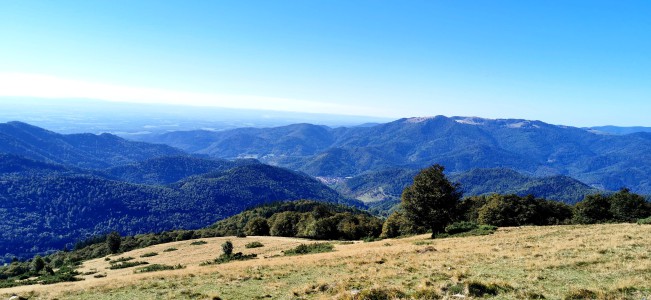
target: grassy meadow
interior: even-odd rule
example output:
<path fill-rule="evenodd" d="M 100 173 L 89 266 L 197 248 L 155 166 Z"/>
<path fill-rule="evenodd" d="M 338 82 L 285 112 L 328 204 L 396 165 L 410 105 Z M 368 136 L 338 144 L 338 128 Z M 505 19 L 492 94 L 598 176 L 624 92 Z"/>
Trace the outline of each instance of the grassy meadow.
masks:
<path fill-rule="evenodd" d="M 520 299 L 642 299 L 651 297 L 651 225 L 609 224 L 605 225 L 586 225 L 500 228 L 494 235 L 430 240 L 427 235 L 370 242 L 332 242 L 335 246 L 333 252 L 291 256 L 284 256 L 282 251 L 291 249 L 303 243 L 315 243 L 307 240 L 274 237 L 218 238 L 202 239 L 208 243 L 178 242 L 159 245 L 85 262 L 79 270 L 83 275 L 83 281 L 50 285 L 24 286 L 0 290 L 0 300 L 16 294 L 29 299 L 341 299 L 455 299 L 467 298 Z M 233 242 L 234 252 L 255 253 L 258 258 L 221 264 L 201 265 L 207 261 L 211 261 L 221 254 L 221 246 L 227 239 Z M 110 270 L 111 261 L 128 260 L 132 262 L 146 262 L 149 264 Z M 154 264 L 177 267 L 176 269 L 142 273 L 133 271 Z M 261 242 L 263 247 L 245 248 L 250 242 Z"/>

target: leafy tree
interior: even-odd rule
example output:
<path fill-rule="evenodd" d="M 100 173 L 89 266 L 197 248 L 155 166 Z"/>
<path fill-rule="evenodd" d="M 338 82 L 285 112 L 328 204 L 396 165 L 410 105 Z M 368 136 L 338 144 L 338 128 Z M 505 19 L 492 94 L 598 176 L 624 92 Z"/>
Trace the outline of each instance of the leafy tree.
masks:
<path fill-rule="evenodd" d="M 404 189 L 402 196 L 402 204 L 406 217 L 414 222 L 415 224 L 429 227 L 432 231 L 432 238 L 438 233 L 443 232 L 446 225 L 451 221 L 457 205 L 460 199 L 462 194 L 459 190 L 459 186 L 450 182 L 443 173 L 444 167 L 440 165 L 436 164 L 428 168 L 422 170 L 415 176 L 413 184 Z"/>
<path fill-rule="evenodd" d="M 270 229 L 266 219 L 261 217 L 254 217 L 247 222 L 244 228 L 244 232 L 246 235 L 259 236 L 264 236 L 269 235 L 269 231 Z"/>
<path fill-rule="evenodd" d="M 233 252 L 233 245 L 231 241 L 226 241 L 221 245 L 224 257 L 225 256 L 231 256 Z"/>
<path fill-rule="evenodd" d="M 287 211 L 279 213 L 273 215 L 271 219 L 270 233 L 272 236 L 276 236 L 293 237 L 297 235 L 297 225 L 300 219 L 300 215 L 298 213 L 291 211 Z"/>
<path fill-rule="evenodd" d="M 636 222 L 636 220 L 647 217 L 651 215 L 651 206 L 642 196 L 632 193 L 628 189 L 624 188 L 610 196 L 610 211 L 612 215 L 613 221 L 620 222 Z"/>
<path fill-rule="evenodd" d="M 612 214 L 610 211 L 610 204 L 609 197 L 599 194 L 595 194 L 593 195 L 589 195 L 583 200 L 575 205 L 575 210 L 573 220 L 575 223 L 584 224 L 592 224 L 596 223 L 607 222 L 612 219 Z"/>
<path fill-rule="evenodd" d="M 35 256 L 32 262 L 32 267 L 34 271 L 38 273 L 38 272 L 42 271 L 45 267 L 45 262 L 41 256 L 37 255 L 38 256 Z"/>
<path fill-rule="evenodd" d="M 521 197 L 514 195 L 504 195 L 492 194 L 489 198 L 487 203 L 479 209 L 478 222 L 482 224 L 487 224 L 497 226 L 509 226 L 534 225 L 533 219 L 536 214 L 536 207 L 533 196 Z"/>
<path fill-rule="evenodd" d="M 403 226 L 405 221 L 404 215 L 401 211 L 396 211 L 389 216 L 385 221 L 382 227 L 382 231 L 381 236 L 383 238 L 392 238 L 397 237 L 402 235 L 402 230 L 401 230 Z"/>
<path fill-rule="evenodd" d="M 119 252 L 120 247 L 121 243 L 121 237 L 119 233 L 115 231 L 113 231 L 107 235 L 106 242 L 108 248 L 110 252 L 114 254 Z"/>

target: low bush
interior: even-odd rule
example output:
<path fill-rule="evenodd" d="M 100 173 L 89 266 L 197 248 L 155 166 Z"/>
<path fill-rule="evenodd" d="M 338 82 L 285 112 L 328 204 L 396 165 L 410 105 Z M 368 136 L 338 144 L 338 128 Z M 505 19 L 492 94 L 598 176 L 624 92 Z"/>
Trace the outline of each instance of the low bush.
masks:
<path fill-rule="evenodd" d="M 284 251 L 284 254 L 288 256 L 295 255 L 300 255 L 316 253 L 332 252 L 334 249 L 334 245 L 330 243 L 316 243 L 314 244 L 302 244 L 292 249 Z"/>
<path fill-rule="evenodd" d="M 198 240 L 200 241 L 195 241 L 189 244 L 192 245 L 202 245 L 207 244 L 207 242 L 202 240 Z"/>
<path fill-rule="evenodd" d="M 257 241 L 252 242 L 248 243 L 245 246 L 245 248 L 259 248 L 264 246 L 261 242 Z"/>
<path fill-rule="evenodd" d="M 115 264 L 117 263 L 130 261 L 134 259 L 133 257 L 119 257 L 121 258 L 117 258 L 117 259 L 110 262 L 111 264 Z"/>
<path fill-rule="evenodd" d="M 179 264 L 174 266 L 159 264 L 153 264 L 148 266 L 134 270 L 134 273 L 142 273 L 160 271 L 167 270 L 171 270 L 182 269 L 186 267 Z"/>
<path fill-rule="evenodd" d="M 133 261 L 129 261 L 125 262 L 117 263 L 113 263 L 107 268 L 113 270 L 117 269 L 121 269 L 133 267 L 141 265 L 149 264 L 147 262 Z"/>
<path fill-rule="evenodd" d="M 142 258 L 157 256 L 159 254 L 155 252 L 147 252 L 149 253 L 145 253 L 139 256 Z"/>
<path fill-rule="evenodd" d="M 255 254 L 243 254 L 242 252 L 238 252 L 229 256 L 223 255 L 214 260 L 215 265 L 216 264 L 220 264 L 229 262 L 234 261 L 240 261 L 253 259 L 257 257 L 257 255 Z"/>
<path fill-rule="evenodd" d="M 177 251 L 178 249 L 173 247 L 169 247 L 171 248 L 168 248 L 162 251 L 164 252 L 168 252 Z"/>
<path fill-rule="evenodd" d="M 477 224 L 473 222 L 461 221 L 463 222 L 456 222 L 445 227 L 445 232 L 449 234 L 454 234 L 466 232 L 479 228 Z"/>
<path fill-rule="evenodd" d="M 637 220 L 637 224 L 644 225 L 651 225 L 651 216 L 643 219 L 639 219 Z"/>

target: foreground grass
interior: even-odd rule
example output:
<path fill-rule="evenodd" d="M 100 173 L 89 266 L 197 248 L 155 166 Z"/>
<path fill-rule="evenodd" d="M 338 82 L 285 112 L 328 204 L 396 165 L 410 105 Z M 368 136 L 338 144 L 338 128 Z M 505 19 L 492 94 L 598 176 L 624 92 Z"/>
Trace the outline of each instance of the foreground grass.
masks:
<path fill-rule="evenodd" d="M 429 240 L 425 235 L 408 238 L 349 244 L 334 243 L 334 252 L 286 257 L 281 252 L 309 242 L 305 240 L 273 237 L 251 237 L 233 240 L 236 251 L 258 254 L 258 259 L 199 267 L 200 262 L 216 257 L 221 250 L 220 246 L 227 238 L 204 239 L 208 244 L 192 246 L 187 242 L 171 243 L 125 253 L 124 256 L 140 257 L 144 253 L 156 252 L 160 255 L 142 259 L 151 264 L 184 265 L 184 269 L 135 274 L 132 268 L 107 270 L 109 263 L 102 258 L 85 262 L 80 272 L 98 270 L 108 276 L 101 278 L 85 277 L 84 281 L 43 286 L 28 286 L 0 290 L 0 299 L 15 293 L 34 299 L 218 299 L 358 299 L 365 295 L 377 296 L 388 295 L 395 298 L 414 299 L 438 296 L 451 298 L 453 293 L 465 293 L 471 298 L 484 297 L 498 299 L 522 299 L 542 297 L 546 299 L 585 298 L 612 299 L 640 299 L 651 296 L 651 225 L 616 224 L 606 225 L 503 228 L 492 235 Z M 255 240 L 264 244 L 262 248 L 246 249 L 244 245 Z M 171 247 L 179 249 L 172 252 L 162 252 Z"/>

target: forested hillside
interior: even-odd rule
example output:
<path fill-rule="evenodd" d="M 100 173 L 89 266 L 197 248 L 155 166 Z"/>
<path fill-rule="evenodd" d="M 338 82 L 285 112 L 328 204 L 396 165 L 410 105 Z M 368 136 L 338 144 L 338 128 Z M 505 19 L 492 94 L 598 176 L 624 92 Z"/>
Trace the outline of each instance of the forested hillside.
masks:
<path fill-rule="evenodd" d="M 276 167 L 250 162 L 244 163 L 204 161 L 179 157 L 156 160 L 157 162 L 166 161 L 172 169 L 162 168 L 142 169 L 138 178 L 161 179 L 168 178 L 164 169 L 174 175 L 183 162 L 194 162 L 186 166 L 214 166 L 208 173 L 191 176 L 169 185 L 146 185 L 108 179 L 100 176 L 74 172 L 60 166 L 6 155 L 2 159 L 11 158 L 0 179 L 0 259 L 6 261 L 15 256 L 26 257 L 49 250 L 58 250 L 66 246 L 71 247 L 77 241 L 114 230 L 128 235 L 174 229 L 189 229 L 203 227 L 240 212 L 247 208 L 268 202 L 303 199 L 309 199 L 356 205 L 362 205 L 346 198 L 307 175 Z M 209 169 L 191 169 L 204 172 Z M 148 162 L 143 165 L 153 165 Z M 233 167 L 227 168 L 230 163 Z"/>
<path fill-rule="evenodd" d="M 14 154 L 41 161 L 58 163 L 83 168 L 104 168 L 136 162 L 156 157 L 176 155 L 185 155 L 183 151 L 164 145 L 158 145 L 139 142 L 129 141 L 114 135 L 108 134 L 95 135 L 91 134 L 74 134 L 64 135 L 53 132 L 21 122 L 0 123 L 0 153 Z"/>

